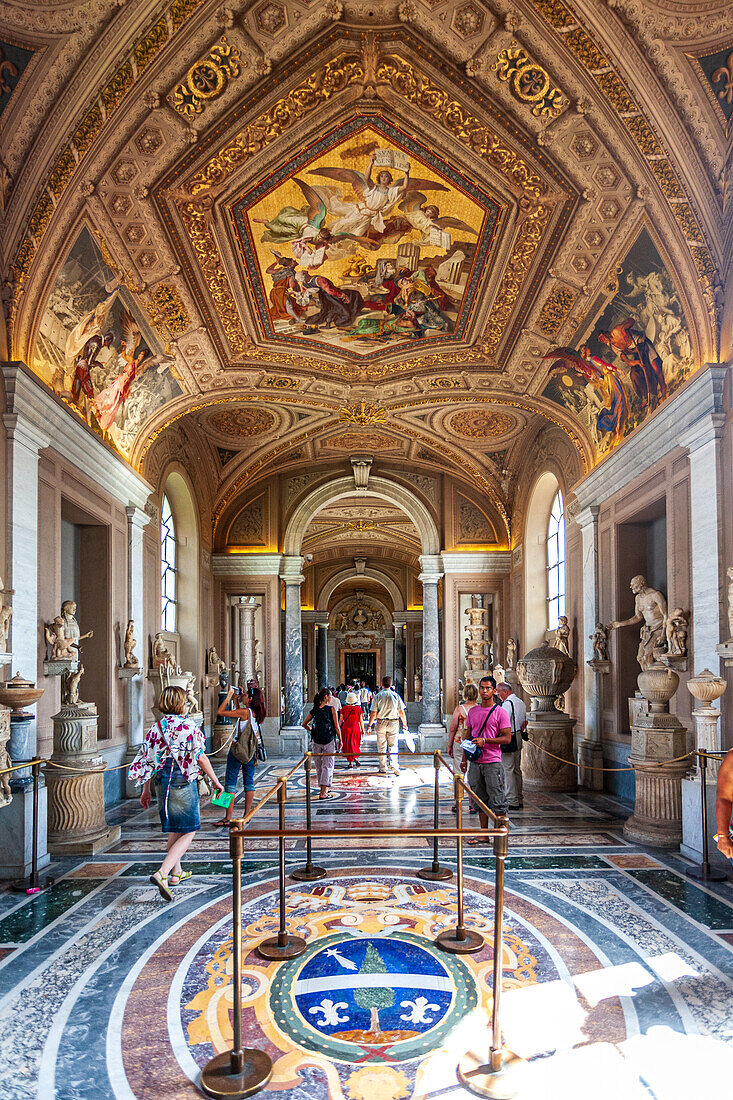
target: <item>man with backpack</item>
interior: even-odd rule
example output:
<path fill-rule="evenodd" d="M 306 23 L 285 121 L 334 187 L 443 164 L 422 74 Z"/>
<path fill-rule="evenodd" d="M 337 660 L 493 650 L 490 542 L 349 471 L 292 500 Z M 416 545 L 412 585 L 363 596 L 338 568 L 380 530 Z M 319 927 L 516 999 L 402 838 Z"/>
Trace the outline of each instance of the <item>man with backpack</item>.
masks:
<path fill-rule="evenodd" d="M 376 722 L 380 773 L 385 775 L 389 772 L 395 775 L 399 774 L 398 740 L 400 720 L 406 733 L 408 733 L 407 717 L 404 703 L 393 687 L 389 675 L 382 678 L 382 690 L 373 696 L 367 733 L 371 733 L 372 728 Z"/>
<path fill-rule="evenodd" d="M 469 763 L 468 780 L 471 789 L 483 803 L 499 817 L 506 816 L 508 808 L 506 785 L 502 763 L 502 745 L 510 743 L 511 737 L 510 717 L 501 705 L 501 701 L 496 695 L 496 680 L 490 676 L 484 676 L 479 683 L 479 703 L 468 711 L 466 722 L 467 737 L 479 750 L 474 759 Z M 482 829 L 488 828 L 488 815 L 479 809 L 479 818 Z M 482 837 L 468 841 L 472 844 L 483 843 Z"/>
<path fill-rule="evenodd" d="M 505 681 L 498 685 L 497 693 L 502 701 L 503 708 L 510 716 L 512 736 L 509 746 L 502 746 L 502 762 L 508 793 L 508 807 L 510 811 L 523 808 L 523 786 L 521 764 L 522 741 L 526 737 L 527 713 L 526 705 L 513 690 L 510 684 Z"/>

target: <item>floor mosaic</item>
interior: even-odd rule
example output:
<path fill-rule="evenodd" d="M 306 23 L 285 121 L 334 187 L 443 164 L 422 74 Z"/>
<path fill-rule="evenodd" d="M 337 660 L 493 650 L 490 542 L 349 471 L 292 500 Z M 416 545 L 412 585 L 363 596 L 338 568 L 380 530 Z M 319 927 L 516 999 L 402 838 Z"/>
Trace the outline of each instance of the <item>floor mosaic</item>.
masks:
<path fill-rule="evenodd" d="M 733 884 L 705 887 L 686 879 L 681 858 L 626 844 L 620 829 L 629 807 L 605 795 L 537 794 L 513 817 L 506 881 L 503 1020 L 506 1047 L 516 1055 L 519 1100 L 620 1100 L 677 1100 L 718 1092 L 720 1081 L 733 1079 Z M 218 813 L 208 806 L 187 866 L 194 874 L 167 906 L 148 882 L 162 847 L 155 813 L 126 802 L 113 811 L 123 835 L 115 849 L 95 859 L 66 860 L 51 867 L 56 884 L 31 899 L 0 892 L 0 1097 L 52 1100 L 144 1100 L 198 1097 L 201 1066 L 231 1043 L 232 974 L 231 869 L 226 833 L 213 827 Z M 477 955 L 449 956 L 433 944 L 437 933 L 456 924 L 456 880 L 430 884 L 414 874 L 430 860 L 425 838 L 370 843 L 355 837 L 316 845 L 313 856 L 328 870 L 324 880 L 287 884 L 286 911 L 288 930 L 307 939 L 306 954 L 287 962 L 264 962 L 254 948 L 277 928 L 277 857 L 273 843 L 249 837 L 243 863 L 243 1023 L 246 1042 L 271 1054 L 275 1070 L 266 1091 L 290 1100 L 457 1100 L 469 1095 L 458 1083 L 455 1064 L 467 1048 L 486 1049 L 491 1000 L 494 859 L 490 847 L 466 849 L 466 924 L 487 940 Z M 315 809 L 318 828 L 385 824 L 432 825 L 432 769 L 407 765 L 397 784 L 369 774 L 337 771 L 337 800 Z M 304 790 L 299 778 L 292 785 L 287 818 L 302 820 Z M 288 870 L 304 861 L 303 841 L 288 841 Z M 263 791 L 284 768 L 270 764 L 257 777 Z M 450 786 L 441 787 L 441 821 L 450 822 Z M 441 846 L 440 861 L 455 870 L 455 844 Z M 278 808 L 270 802 L 262 814 L 262 825 L 273 826 Z"/>

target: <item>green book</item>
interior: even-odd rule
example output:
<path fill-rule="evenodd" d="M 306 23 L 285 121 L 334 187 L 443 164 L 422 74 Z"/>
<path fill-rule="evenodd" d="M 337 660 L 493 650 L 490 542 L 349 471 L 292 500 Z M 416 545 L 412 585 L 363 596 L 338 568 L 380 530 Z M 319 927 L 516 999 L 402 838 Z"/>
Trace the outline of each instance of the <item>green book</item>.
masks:
<path fill-rule="evenodd" d="M 222 807 L 228 809 L 234 799 L 234 793 L 223 792 L 217 792 L 212 796 L 211 803 L 213 805 Z"/>

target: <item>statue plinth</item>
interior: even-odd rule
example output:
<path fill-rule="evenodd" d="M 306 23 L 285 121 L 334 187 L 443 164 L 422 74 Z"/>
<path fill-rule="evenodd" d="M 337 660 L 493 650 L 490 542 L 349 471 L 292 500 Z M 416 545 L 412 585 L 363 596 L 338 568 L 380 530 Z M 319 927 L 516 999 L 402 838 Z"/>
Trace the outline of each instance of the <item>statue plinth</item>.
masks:
<path fill-rule="evenodd" d="M 604 675 L 610 673 L 611 667 L 611 660 L 594 658 L 587 661 L 588 666 L 593 669 L 596 673 Z"/>
<path fill-rule="evenodd" d="M 687 732 L 675 715 L 669 713 L 668 705 L 679 684 L 679 678 L 673 670 L 660 666 L 644 670 L 639 676 L 639 686 L 649 710 L 639 715 L 633 725 L 629 765 L 635 770 L 636 786 L 634 812 L 624 825 L 624 836 L 633 842 L 665 848 L 678 848 L 682 839 L 682 806 L 681 783 L 691 768 L 690 759 L 678 759 L 686 754 Z"/>
<path fill-rule="evenodd" d="M 144 675 L 145 670 L 139 666 L 119 666 L 117 669 L 117 677 L 121 680 L 130 680 L 136 677 Z"/>
<path fill-rule="evenodd" d="M 730 639 L 716 646 L 716 651 L 723 661 L 726 667 L 730 667 L 733 666 L 733 639 Z"/>
<path fill-rule="evenodd" d="M 44 773 L 48 790 L 48 847 L 55 854 L 78 854 L 93 855 L 104 851 L 120 839 L 120 827 L 107 825 L 104 807 L 104 774 L 107 764 L 98 753 L 97 735 L 98 715 L 94 703 L 65 704 L 58 713 L 52 716 L 54 750 L 50 762 L 60 767 L 48 767 Z"/>
<path fill-rule="evenodd" d="M 44 675 L 48 677 L 65 675 L 64 674 L 75 670 L 75 661 L 71 659 L 59 659 L 57 660 L 45 660 L 43 665 L 44 671 Z"/>
<path fill-rule="evenodd" d="M 687 671 L 688 665 L 688 659 L 687 655 L 671 655 L 665 652 L 657 653 L 655 650 L 655 659 L 662 664 L 678 673 Z"/>

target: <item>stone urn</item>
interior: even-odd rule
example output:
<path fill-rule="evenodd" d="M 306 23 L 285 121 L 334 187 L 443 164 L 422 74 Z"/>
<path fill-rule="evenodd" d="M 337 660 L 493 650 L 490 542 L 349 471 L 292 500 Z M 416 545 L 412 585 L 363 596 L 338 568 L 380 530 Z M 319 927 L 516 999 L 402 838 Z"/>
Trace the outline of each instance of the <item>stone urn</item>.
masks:
<path fill-rule="evenodd" d="M 694 677 L 689 678 L 687 682 L 687 689 L 703 706 L 695 709 L 707 712 L 714 709 L 710 705 L 724 694 L 727 685 L 725 680 L 717 676 L 710 670 L 706 668 L 703 672 Z"/>
<path fill-rule="evenodd" d="M 29 712 L 25 712 L 22 708 L 34 704 L 43 694 L 45 690 L 36 688 L 34 682 L 23 679 L 19 672 L 12 679 L 0 684 L 0 704 L 11 708 L 11 718 L 32 717 Z"/>
<path fill-rule="evenodd" d="M 665 713 L 668 709 L 668 703 L 675 693 L 679 685 L 679 676 L 673 669 L 660 665 L 644 670 L 638 675 L 637 682 L 639 690 L 644 698 L 650 703 L 650 709 L 652 713 Z"/>
<path fill-rule="evenodd" d="M 542 645 L 532 650 L 517 662 L 516 671 L 523 689 L 529 694 L 532 700 L 532 715 L 558 713 L 555 707 L 555 700 L 569 689 L 575 676 L 575 666 L 571 657 L 563 651 L 551 646 L 546 640 Z"/>

